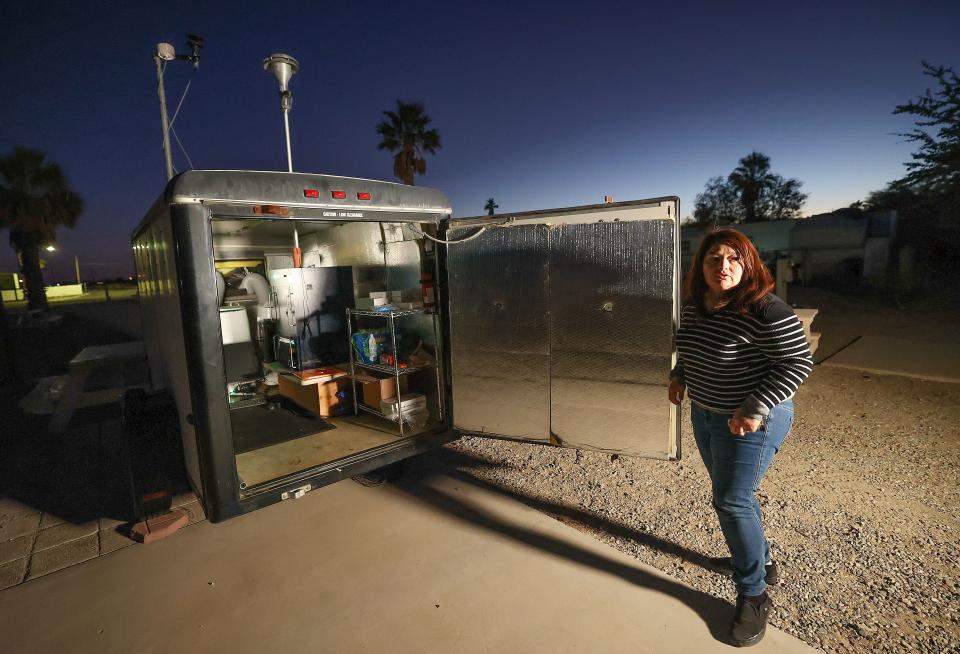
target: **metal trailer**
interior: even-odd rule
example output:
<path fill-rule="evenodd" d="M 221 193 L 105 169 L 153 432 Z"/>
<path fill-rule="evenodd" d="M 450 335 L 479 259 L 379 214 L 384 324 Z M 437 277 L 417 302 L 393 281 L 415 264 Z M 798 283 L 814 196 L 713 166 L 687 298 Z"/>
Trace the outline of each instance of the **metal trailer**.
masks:
<path fill-rule="evenodd" d="M 487 436 L 662 459 L 677 459 L 680 454 L 678 414 L 666 397 L 667 375 L 674 361 L 674 334 L 679 312 L 679 198 L 673 197 L 472 218 L 454 218 L 447 197 L 435 190 L 386 182 L 314 174 L 241 171 L 189 171 L 174 178 L 133 233 L 145 345 L 154 387 L 168 392 L 176 404 L 188 478 L 212 521 L 217 522 L 420 453 L 465 434 Z M 436 281 L 436 307 L 427 320 L 440 331 L 433 346 L 436 395 L 429 425 L 418 433 L 393 435 L 361 451 L 348 451 L 272 478 L 246 484 L 239 469 L 248 460 L 235 446 L 236 418 L 228 399 L 216 261 L 254 256 L 282 266 L 293 242 L 306 242 L 303 266 L 351 266 L 354 297 L 362 296 L 373 279 L 384 288 L 417 286 L 424 271 Z M 349 416 L 336 424 L 363 440 L 365 426 Z M 460 242 L 437 245 L 422 234 Z"/>

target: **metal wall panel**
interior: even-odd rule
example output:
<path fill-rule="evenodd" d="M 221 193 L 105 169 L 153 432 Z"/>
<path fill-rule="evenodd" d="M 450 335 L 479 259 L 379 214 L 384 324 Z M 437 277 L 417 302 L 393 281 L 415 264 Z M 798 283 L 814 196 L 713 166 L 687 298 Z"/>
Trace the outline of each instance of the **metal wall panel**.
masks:
<path fill-rule="evenodd" d="M 671 457 L 671 412 L 665 391 L 667 376 L 671 366 L 674 299 L 675 222 L 671 220 L 645 220 L 622 222 L 554 226 L 550 233 L 551 395 L 551 426 L 554 437 L 567 446 L 659 458 Z"/>
<path fill-rule="evenodd" d="M 413 232 L 396 223 L 376 223 L 337 223 L 317 228 L 315 232 L 301 238 L 305 266 L 351 266 L 354 270 L 355 297 L 365 297 L 372 290 L 399 290 L 418 287 L 420 280 L 420 251 Z M 318 223 L 305 223 L 314 227 Z"/>
<path fill-rule="evenodd" d="M 450 308 L 452 382 L 455 426 L 462 430 L 548 441 L 550 432 L 550 353 L 548 313 L 548 271 L 547 226 L 530 225 L 505 229 L 492 229 L 470 242 L 449 246 L 448 273 Z M 449 237 L 455 239 L 474 230 L 452 230 Z"/>
<path fill-rule="evenodd" d="M 174 255 L 179 250 L 173 233 L 171 211 L 164 205 L 158 205 L 152 210 L 138 232 L 132 236 L 138 279 L 141 290 L 140 305 L 145 347 L 150 367 L 151 383 L 154 389 L 165 389 L 176 399 L 187 474 L 191 485 L 201 496 L 205 492 L 195 429 L 188 416 L 192 411 L 190 380 L 190 365 L 186 355 L 181 304 L 180 284 L 174 280 L 189 284 L 192 280 L 180 280 Z M 203 208 L 198 206 L 193 210 L 179 210 L 177 219 L 188 220 L 191 213 L 197 221 L 203 221 Z"/>

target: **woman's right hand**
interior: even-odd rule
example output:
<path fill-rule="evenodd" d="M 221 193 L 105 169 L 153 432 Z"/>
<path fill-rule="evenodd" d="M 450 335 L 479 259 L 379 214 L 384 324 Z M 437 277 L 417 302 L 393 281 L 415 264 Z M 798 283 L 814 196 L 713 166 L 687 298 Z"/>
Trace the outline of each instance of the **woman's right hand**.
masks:
<path fill-rule="evenodd" d="M 679 406 L 684 398 L 686 386 L 676 378 L 671 378 L 670 381 L 668 391 L 668 398 L 671 403 Z"/>

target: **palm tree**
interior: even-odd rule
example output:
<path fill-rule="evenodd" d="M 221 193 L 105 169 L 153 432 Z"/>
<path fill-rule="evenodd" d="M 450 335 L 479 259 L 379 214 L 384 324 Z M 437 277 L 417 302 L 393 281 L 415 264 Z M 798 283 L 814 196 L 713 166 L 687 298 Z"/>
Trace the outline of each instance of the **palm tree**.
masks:
<path fill-rule="evenodd" d="M 760 210 L 760 201 L 766 191 L 771 190 L 777 181 L 775 175 L 770 172 L 770 157 L 755 151 L 739 160 L 739 164 L 729 176 L 728 181 L 738 192 L 744 211 L 744 222 L 753 222 L 764 219 Z"/>
<path fill-rule="evenodd" d="M 70 188 L 62 169 L 55 163 L 47 162 L 43 152 L 16 145 L 11 155 L 0 159 L 0 227 L 9 229 L 9 241 L 19 256 L 28 299 L 28 309 L 39 310 L 48 308 L 40 264 L 40 247 L 54 242 L 58 225 L 72 227 L 82 212 L 84 204 L 82 198 Z"/>
<path fill-rule="evenodd" d="M 377 126 L 376 131 L 382 138 L 377 149 L 387 149 L 394 153 L 394 174 L 405 184 L 414 186 L 414 175 L 425 175 L 427 167 L 424 153 L 434 154 L 441 146 L 439 132 L 435 129 L 426 129 L 432 119 L 425 114 L 423 104 L 418 102 L 404 103 L 397 99 L 397 111 L 384 111 L 383 114 L 388 117 Z"/>
<path fill-rule="evenodd" d="M 487 214 L 491 216 L 495 214 L 495 209 L 499 207 L 495 202 L 494 198 L 489 198 L 485 204 L 484 209 L 489 213 Z"/>

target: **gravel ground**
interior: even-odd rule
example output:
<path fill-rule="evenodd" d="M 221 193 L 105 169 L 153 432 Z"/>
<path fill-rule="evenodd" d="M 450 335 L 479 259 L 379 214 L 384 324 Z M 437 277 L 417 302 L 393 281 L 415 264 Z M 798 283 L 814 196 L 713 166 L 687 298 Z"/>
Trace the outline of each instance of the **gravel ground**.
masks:
<path fill-rule="evenodd" d="M 797 396 L 794 427 L 762 484 L 759 496 L 765 512 L 765 527 L 781 571 L 781 584 L 770 589 L 775 604 L 771 624 L 827 652 L 960 652 L 960 491 L 957 484 L 960 465 L 960 385 L 870 374 L 818 365 Z M 427 458 L 426 465 L 443 464 L 505 490 L 522 500 L 703 591 L 732 600 L 736 597 L 732 582 L 704 566 L 703 557 L 727 554 L 710 501 L 708 478 L 693 439 L 689 421 L 689 403 L 685 401 L 682 438 L 684 454 L 680 462 L 663 462 L 481 438 L 464 438 Z"/>

